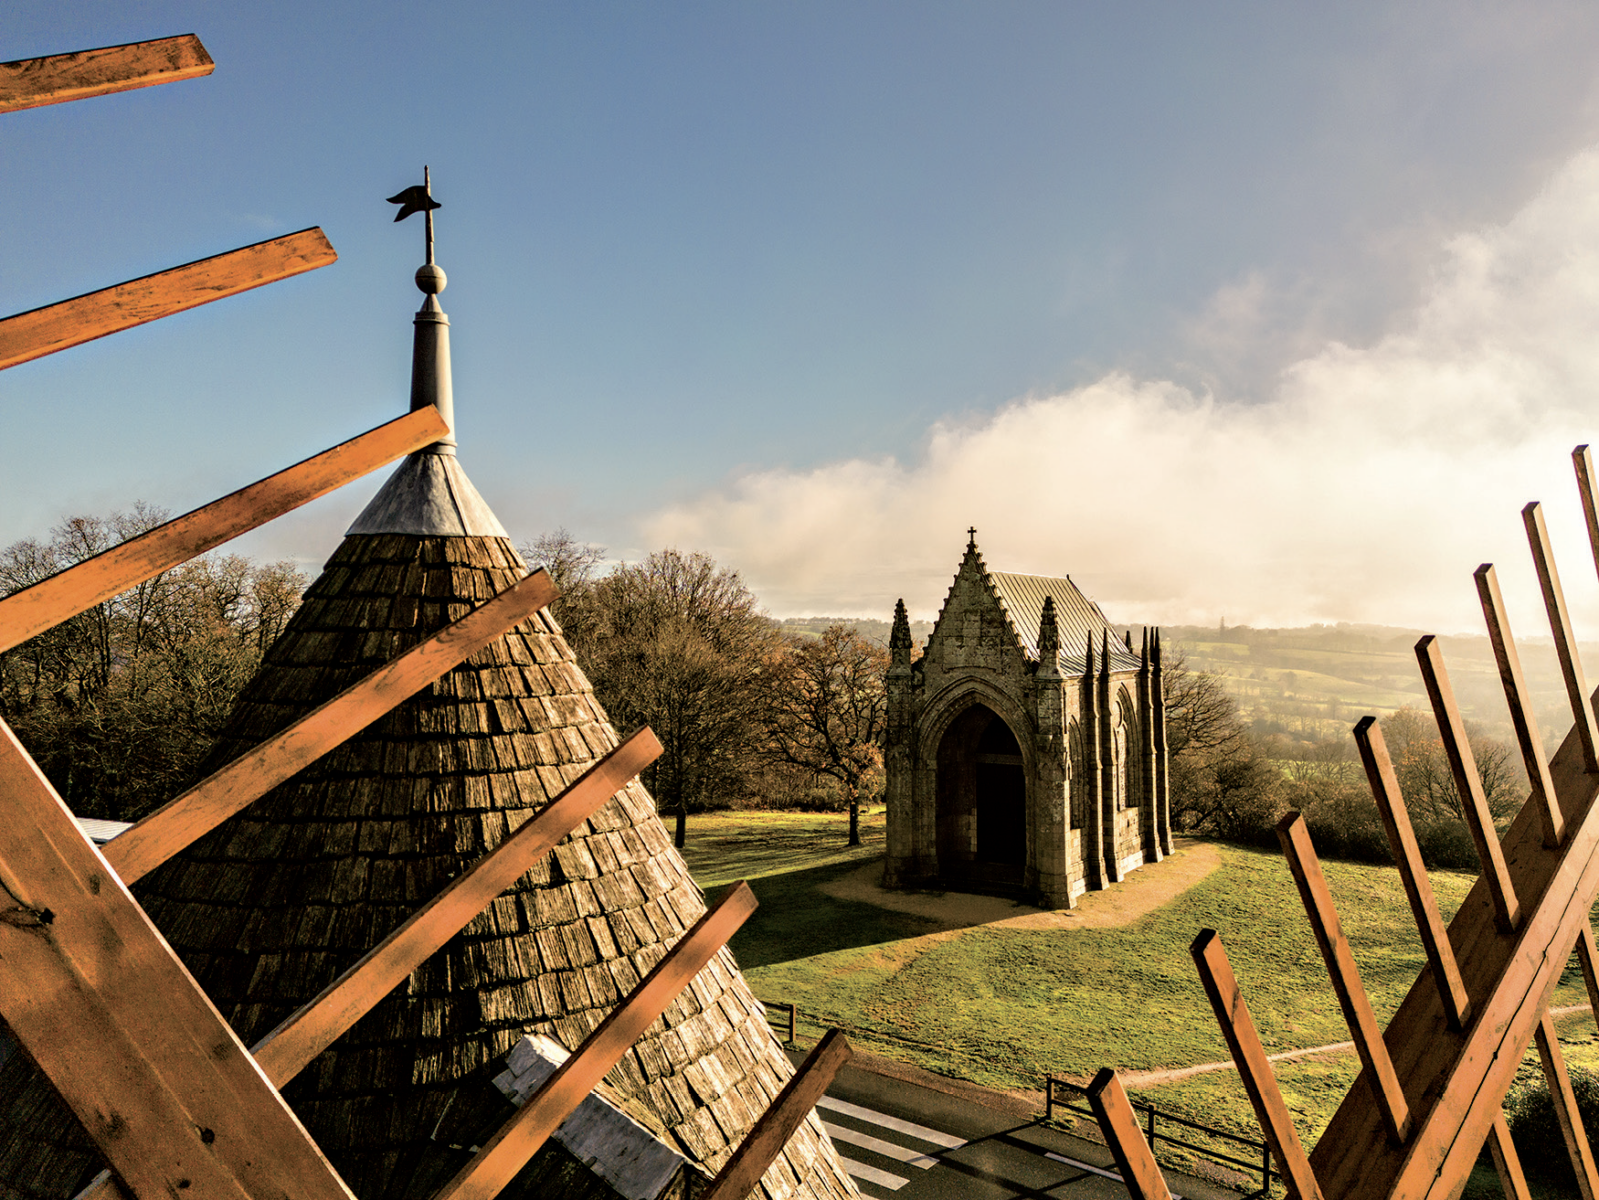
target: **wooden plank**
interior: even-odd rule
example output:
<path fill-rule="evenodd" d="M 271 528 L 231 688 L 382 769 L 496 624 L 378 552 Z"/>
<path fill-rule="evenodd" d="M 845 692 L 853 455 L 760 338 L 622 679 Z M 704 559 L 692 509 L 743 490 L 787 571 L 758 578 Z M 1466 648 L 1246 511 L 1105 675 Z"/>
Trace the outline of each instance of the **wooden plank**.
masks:
<path fill-rule="evenodd" d="M 1527 1182 L 1507 1124 L 1501 1112 L 1494 1122 L 1487 1142 L 1506 1200 L 1531 1200 Z"/>
<path fill-rule="evenodd" d="M 1499 1112 L 1503 1097 L 1599 892 L 1599 807 L 1594 804 L 1599 778 L 1586 772 L 1580 737 L 1573 729 L 1551 761 L 1551 773 L 1568 832 L 1560 848 L 1543 847 L 1541 823 L 1534 809 L 1525 806 L 1512 823 L 1502 846 L 1517 895 L 1533 897 L 1513 938 L 1498 931 L 1486 882 L 1477 880 L 1450 924 L 1449 934 L 1466 988 L 1476 1000 L 1476 1016 L 1463 1033 L 1450 1029 L 1437 990 L 1425 973 L 1417 980 L 1387 1027 L 1385 1038 L 1407 1096 L 1430 1098 L 1408 1142 L 1395 1148 L 1365 1089 L 1352 1089 L 1323 1133 L 1311 1159 L 1327 1196 L 1342 1200 L 1371 1197 L 1444 1199 L 1465 1179 Z"/>
<path fill-rule="evenodd" d="M 184 35 L 0 63 L 0 113 L 71 101 L 209 75 L 215 64 L 195 34 Z"/>
<path fill-rule="evenodd" d="M 1564 834 L 1564 820 L 1555 801 L 1553 785 L 1536 718 L 1527 699 L 1529 694 L 1493 565 L 1484 563 L 1473 573 L 1517 742 L 1532 789 L 1532 802 L 1536 804 L 1543 827 L 1545 845 L 1551 848 L 1558 845 Z"/>
<path fill-rule="evenodd" d="M 852 1052 L 844 1033 L 836 1028 L 828 1030 L 721 1169 L 699 1200 L 747 1200 L 772 1163 L 822 1096 Z"/>
<path fill-rule="evenodd" d="M 1409 1135 L 1411 1123 L 1409 1107 L 1398 1080 L 1340 922 L 1302 814 L 1293 811 L 1277 825 L 1277 834 L 1292 872 L 1342 1010 L 1374 1095 L 1394 1140 L 1403 1142 Z"/>
<path fill-rule="evenodd" d="M 555 598 L 557 593 L 546 572 L 540 569 L 369 675 L 148 816 L 106 844 L 101 852 L 125 883 L 129 885 L 444 674 Z"/>
<path fill-rule="evenodd" d="M 1520 908 L 1514 888 L 1510 882 L 1501 846 L 1486 801 L 1465 730 L 1436 638 L 1429 634 L 1421 638 L 1415 646 L 1415 652 L 1438 725 L 1442 743 L 1462 805 L 1463 815 L 1472 834 L 1499 926 L 1504 933 L 1514 932 L 1520 920 Z"/>
<path fill-rule="evenodd" d="M 1599 951 L 1596 951 L 1591 922 L 1587 922 L 1580 930 L 1576 948 L 1592 1015 L 1597 1024 L 1599 1024 L 1599 966 L 1595 964 L 1599 957 Z"/>
<path fill-rule="evenodd" d="M 254 1048 L 256 1058 L 269 1080 L 281 1087 L 452 937 L 574 828 L 659 756 L 662 746 L 648 726 L 639 730 L 596 763 L 534 818 L 525 822 L 492 851 L 477 861 L 321 993 L 265 1036 Z"/>
<path fill-rule="evenodd" d="M 1462 1029 L 1470 1018 L 1471 1004 L 1420 853 L 1386 745 L 1375 717 L 1366 716 L 1354 727 L 1354 736 L 1412 911 L 1446 1017 L 1451 1028 Z"/>
<path fill-rule="evenodd" d="M 1594 466 L 1590 447 L 1585 444 L 1573 448 L 1572 457 L 1587 530 L 1596 570 L 1599 570 L 1599 499 Z"/>
<path fill-rule="evenodd" d="M 1298 1200 L 1321 1200 L 1322 1192 L 1301 1144 L 1218 933 L 1205 928 L 1191 945 L 1191 952 L 1222 1033 L 1228 1045 L 1267 1142 L 1286 1182 Z"/>
<path fill-rule="evenodd" d="M 438 439 L 449 429 L 437 409 L 430 406 L 407 414 L 103 552 L 0 601 L 0 653 L 11 648 L 89 608 Z"/>
<path fill-rule="evenodd" d="M 331 264 L 338 257 L 320 228 L 314 227 L 163 271 L 0 320 L 0 369 L 4 369 L 173 314 Z"/>
<path fill-rule="evenodd" d="M 1087 1088 L 1088 1100 L 1132 1200 L 1172 1200 L 1171 1192 L 1137 1121 L 1136 1115 L 1115 1070 L 1103 1067 Z"/>
<path fill-rule="evenodd" d="M 1576 641 L 1560 582 L 1540 503 L 1534 502 L 1523 508 L 1523 518 L 1568 695 L 1588 772 L 1599 772 L 1599 758 L 1596 753 L 1599 736 L 1589 690 L 1577 650 Z"/>
<path fill-rule="evenodd" d="M 564 1062 L 436 1196 L 434 1200 L 493 1200 L 563 1121 L 723 945 L 757 906 L 749 886 L 740 880 L 718 904 L 693 925 L 618 1008 L 613 1009 L 573 1055 Z"/>
<path fill-rule="evenodd" d="M 1573 1167 L 1581 1200 L 1594 1200 L 1599 1191 L 1599 1177 L 1567 1071 L 1552 1018 L 1545 1009 L 1535 1029 L 1534 1036 L 1555 1114 Z"/>
<path fill-rule="evenodd" d="M 8 817 L 0 828 L 0 1015 L 131 1191 L 138 1196 L 260 1197 L 289 1195 L 312 1200 L 351 1200 L 349 1192 L 229 1028 L 92 845 L 10 729 L 0 721 L 0 800 Z"/>

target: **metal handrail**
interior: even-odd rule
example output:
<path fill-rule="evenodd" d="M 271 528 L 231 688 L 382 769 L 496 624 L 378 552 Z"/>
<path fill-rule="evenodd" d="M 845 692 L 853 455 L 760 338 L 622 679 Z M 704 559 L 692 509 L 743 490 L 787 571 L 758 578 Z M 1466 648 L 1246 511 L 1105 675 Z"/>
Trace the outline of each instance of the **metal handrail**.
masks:
<path fill-rule="evenodd" d="M 1269 1195 L 1272 1178 L 1283 1178 L 1272 1165 L 1269 1148 L 1264 1142 L 1210 1126 L 1169 1112 L 1158 1113 L 1160 1120 L 1244 1146 L 1256 1152 L 1258 1158 L 1247 1160 L 1167 1134 L 1157 1123 L 1157 1107 L 1150 1102 L 1130 1100 L 1133 1108 L 1146 1114 L 1146 1135 L 1152 1152 L 1158 1152 L 1157 1140 L 1194 1152 L 1219 1165 L 1260 1172 L 1261 1186 L 1250 1198 Z M 1087 1097 L 1086 1087 L 1056 1076 L 1046 1076 L 1046 1119 L 1053 1119 L 1055 1107 L 1092 1118 L 1096 1115 L 1087 1105 L 1081 1107 L 1056 1097 L 1056 1087 Z"/>

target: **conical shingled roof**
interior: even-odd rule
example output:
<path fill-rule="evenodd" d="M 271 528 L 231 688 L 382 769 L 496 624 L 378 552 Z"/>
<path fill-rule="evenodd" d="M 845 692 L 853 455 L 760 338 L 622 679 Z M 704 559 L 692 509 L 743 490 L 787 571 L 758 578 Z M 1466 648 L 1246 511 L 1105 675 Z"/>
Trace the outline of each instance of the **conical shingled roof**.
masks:
<path fill-rule="evenodd" d="M 414 909 L 577 777 L 619 740 L 548 613 L 526 622 L 211 835 L 144 882 L 142 898 L 152 917 L 247 1044 L 302 1004 Z M 502 1057 L 525 1032 L 547 1033 L 574 1048 L 706 907 L 640 783 L 612 799 L 283 1091 L 295 1110 L 362 1200 L 402 1195 L 413 1159 L 461 1080 Z M 208 765 L 219 766 L 522 576 L 526 569 L 505 538 L 349 535 L 241 700 Z M 791 1073 L 756 1001 L 725 949 L 608 1078 L 615 1092 L 644 1110 L 693 1160 L 715 1170 Z M 787 1150 L 790 1171 L 803 1183 L 786 1194 L 828 1197 L 854 1194 L 815 1120 Z"/>
<path fill-rule="evenodd" d="M 147 876 L 135 890 L 151 918 L 247 1045 L 310 999 L 454 877 L 537 811 L 619 741 L 552 616 L 539 612 Z M 643 786 L 635 781 L 605 804 L 285 1088 L 284 1097 L 361 1200 L 413 1200 L 422 1181 L 440 1177 L 442 1148 L 431 1136 L 454 1101 L 480 1087 L 524 1034 L 545 1034 L 574 1049 L 707 908 Z M 350 530 L 242 696 L 202 772 L 219 768 L 524 576 L 526 567 L 457 464 L 422 461 L 454 454 L 453 438 L 411 457 Z M 607 1096 L 694 1163 L 714 1174 L 793 1073 L 729 952 L 724 948 L 606 1077 Z M 93 1146 L 39 1075 L 16 1054 L 0 1068 L 0 1198 L 71 1196 L 98 1164 Z M 813 1112 L 765 1176 L 760 1191 L 771 1200 L 837 1200 L 858 1195 Z M 610 1198 L 596 1178 L 574 1183 L 574 1158 L 552 1140 L 504 1196 Z M 448 399 L 448 346 L 439 272 L 418 320 L 417 364 L 434 354 Z"/>

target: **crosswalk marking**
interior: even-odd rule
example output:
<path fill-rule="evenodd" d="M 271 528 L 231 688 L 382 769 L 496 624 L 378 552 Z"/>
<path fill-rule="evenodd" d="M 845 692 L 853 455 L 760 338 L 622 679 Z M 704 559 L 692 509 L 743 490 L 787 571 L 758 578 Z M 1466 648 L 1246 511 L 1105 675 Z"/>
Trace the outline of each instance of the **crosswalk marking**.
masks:
<path fill-rule="evenodd" d="M 859 1180 L 877 1185 L 890 1191 L 897 1191 L 909 1182 L 908 1178 L 898 1176 L 855 1161 L 841 1155 L 837 1158 L 849 1175 Z"/>
<path fill-rule="evenodd" d="M 824 1128 L 835 1142 L 842 1141 L 925 1170 L 937 1164 L 937 1159 L 908 1148 L 876 1138 L 861 1132 L 823 1121 Z"/>
<path fill-rule="evenodd" d="M 824 1096 L 817 1103 L 818 1107 L 836 1112 L 892 1130 L 947 1149 L 958 1149 L 966 1145 L 966 1141 L 934 1129 L 828 1096 Z"/>

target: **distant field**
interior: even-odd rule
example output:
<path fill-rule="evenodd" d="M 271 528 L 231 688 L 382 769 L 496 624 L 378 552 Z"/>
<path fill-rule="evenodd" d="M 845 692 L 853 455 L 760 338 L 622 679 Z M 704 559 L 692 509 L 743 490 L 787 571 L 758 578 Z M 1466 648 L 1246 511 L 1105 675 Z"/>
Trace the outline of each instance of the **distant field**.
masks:
<path fill-rule="evenodd" d="M 802 1038 L 813 1039 L 830 1024 L 846 1029 L 855 1045 L 940 1073 L 998 1088 L 1038 1090 L 1047 1072 L 1085 1079 L 1103 1065 L 1138 1070 L 1189 1066 L 1228 1058 L 1187 950 L 1200 927 L 1220 929 L 1269 1052 L 1341 1042 L 1348 1037 L 1285 865 L 1279 855 L 1221 846 L 1222 867 L 1173 902 L 1121 928 L 1032 931 L 975 926 L 959 928 L 829 896 L 818 887 L 883 854 L 884 826 L 881 808 L 863 816 L 864 847 L 850 851 L 842 814 L 716 814 L 691 818 L 686 855 L 697 880 L 713 894 L 738 877 L 748 879 L 762 905 L 732 943 L 737 958 L 761 999 L 799 1005 Z M 1397 873 L 1392 869 L 1328 862 L 1325 871 L 1379 1018 L 1386 1022 L 1424 963 Z M 1313 1143 L 1357 1072 L 1352 1054 L 1281 1064 L 1277 1075 L 1306 1140 Z M 1161 1107 L 1256 1135 L 1253 1117 L 1236 1073 L 1223 1070 L 1140 1091 Z M 1562 1038 L 1573 1063 L 1599 1060 L 1587 1014 L 1562 1020 Z M 1438 871 L 1432 878 L 1447 918 L 1472 883 L 1467 875 Z M 1556 1006 L 1585 1000 L 1574 966 L 1553 997 Z"/>
<path fill-rule="evenodd" d="M 1368 626 L 1316 626 L 1296 629 L 1202 628 L 1178 626 L 1165 630 L 1190 669 L 1219 675 L 1259 733 L 1278 732 L 1311 740 L 1344 736 L 1364 714 L 1383 716 L 1406 704 L 1429 712 L 1413 649 L 1420 631 Z M 1441 637 L 1445 661 L 1464 715 L 1503 740 L 1511 736 L 1502 690 L 1487 637 Z M 1552 643 L 1546 638 L 1522 638 L 1519 645 L 1534 711 L 1552 750 L 1572 724 Z"/>

